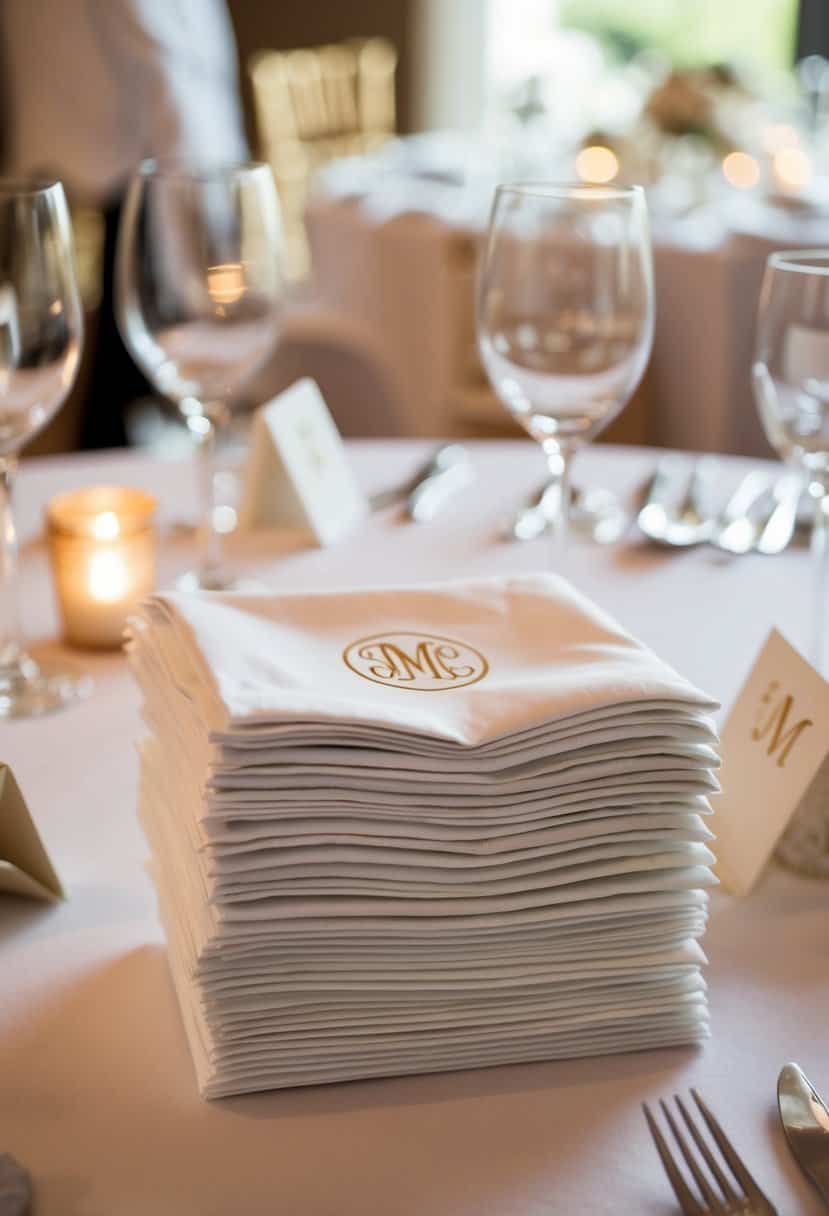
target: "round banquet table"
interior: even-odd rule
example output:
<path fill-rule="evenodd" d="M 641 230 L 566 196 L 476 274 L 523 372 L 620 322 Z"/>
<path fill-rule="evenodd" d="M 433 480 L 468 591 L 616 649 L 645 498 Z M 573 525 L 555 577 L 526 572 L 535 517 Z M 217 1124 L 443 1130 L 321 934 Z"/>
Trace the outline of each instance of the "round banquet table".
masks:
<path fill-rule="evenodd" d="M 321 1216 L 483 1216 L 571 1212 L 665 1214 L 677 1211 L 642 1118 L 640 1102 L 699 1086 L 782 1214 L 819 1212 L 819 1202 L 790 1158 L 775 1112 L 775 1078 L 784 1061 L 797 1059 L 820 1088 L 829 1089 L 826 1025 L 829 1006 L 829 886 L 772 868 L 744 901 L 715 892 L 706 945 L 713 1032 L 706 1046 L 289 1090 L 210 1102 L 200 1099 L 171 983 L 136 814 L 136 741 L 141 733 L 138 699 L 122 656 L 61 651 L 40 530 L 44 503 L 59 490 L 98 482 L 140 486 L 158 494 L 164 525 L 189 516 L 194 490 L 189 469 L 128 453 L 29 461 L 22 470 L 19 493 L 24 619 L 39 651 L 54 651 L 93 674 L 96 689 L 87 701 L 51 718 L 0 724 L 0 759 L 11 764 L 70 898 L 56 907 L 0 897 L 0 1148 L 26 1164 L 34 1177 L 37 1216 L 217 1216 L 221 1214 Z M 807 553 L 794 549 L 777 558 L 725 559 L 710 549 L 667 553 L 646 547 L 632 533 L 617 547 L 575 541 L 566 573 L 583 589 L 684 674 L 729 705 L 769 628 L 776 623 L 798 645 L 806 635 L 810 584 Z M 548 563 L 547 540 L 512 544 L 499 538 L 503 522 L 543 478 L 540 456 L 528 442 L 473 444 L 478 480 L 429 526 L 406 523 L 393 509 L 376 515 L 358 532 L 327 551 L 300 547 L 284 534 L 264 537 L 256 571 L 276 589 L 391 583 L 542 568 Z M 368 492 L 390 485 L 417 466 L 428 444 L 374 441 L 350 445 L 354 469 Z M 652 469 L 655 455 L 644 449 L 593 448 L 580 457 L 576 480 L 628 492 Z M 162 582 L 188 563 L 189 540 L 168 539 L 161 548 Z M 745 463 L 729 458 L 722 463 L 723 488 L 740 475 Z"/>
<path fill-rule="evenodd" d="M 387 435 L 492 434 L 503 428 L 503 409 L 482 371 L 475 338 L 476 271 L 498 175 L 514 176 L 516 170 L 499 165 L 495 149 L 467 133 L 433 131 L 397 140 L 368 155 L 335 160 L 318 172 L 305 218 L 313 263 L 315 290 L 325 310 L 318 324 L 334 346 L 356 340 L 361 325 L 366 357 L 380 365 L 384 379 L 394 386 L 396 408 Z M 829 226 L 822 210 L 774 205 L 751 192 L 734 191 L 682 216 L 666 214 L 650 198 L 657 311 L 653 353 L 641 395 L 617 422 L 626 441 L 766 457 L 771 453 L 758 417 L 751 385 L 754 319 L 765 261 L 772 250 L 826 246 Z"/>

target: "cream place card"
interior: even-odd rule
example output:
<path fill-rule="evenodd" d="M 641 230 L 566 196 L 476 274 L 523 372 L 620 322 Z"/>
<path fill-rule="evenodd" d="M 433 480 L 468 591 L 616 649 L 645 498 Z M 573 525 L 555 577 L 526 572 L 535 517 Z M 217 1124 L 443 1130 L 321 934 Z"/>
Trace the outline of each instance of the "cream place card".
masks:
<path fill-rule="evenodd" d="M 714 800 L 714 815 L 710 825 L 716 835 L 717 873 L 725 889 L 739 895 L 749 893 L 795 812 L 807 813 L 815 800 L 826 795 L 829 781 L 829 685 L 777 630 L 772 630 L 728 716 L 722 735 L 721 795 Z"/>
<path fill-rule="evenodd" d="M 33 822 L 20 789 L 9 767 L 0 762 L 0 894 L 11 894 L 51 901 L 56 901 L 65 898 L 65 893 Z"/>
<path fill-rule="evenodd" d="M 254 417 L 249 457 L 243 484 L 239 514 L 239 527 L 244 530 L 277 527 L 297 529 L 311 534 L 320 545 L 329 545 L 369 515 L 369 507 L 353 476 L 341 437 L 316 383 L 306 377 L 258 409 Z"/>

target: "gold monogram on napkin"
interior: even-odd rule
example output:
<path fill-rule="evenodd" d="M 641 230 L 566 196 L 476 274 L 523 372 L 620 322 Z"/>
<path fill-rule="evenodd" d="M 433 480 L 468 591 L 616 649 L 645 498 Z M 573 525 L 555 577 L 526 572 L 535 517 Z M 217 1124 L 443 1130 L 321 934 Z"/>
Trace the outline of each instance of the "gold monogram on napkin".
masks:
<path fill-rule="evenodd" d="M 387 633 L 361 639 L 347 647 L 343 653 L 344 662 L 356 674 L 375 683 L 421 691 L 439 691 L 473 684 L 483 679 L 489 669 L 488 661 L 479 651 L 463 642 L 421 633 Z"/>

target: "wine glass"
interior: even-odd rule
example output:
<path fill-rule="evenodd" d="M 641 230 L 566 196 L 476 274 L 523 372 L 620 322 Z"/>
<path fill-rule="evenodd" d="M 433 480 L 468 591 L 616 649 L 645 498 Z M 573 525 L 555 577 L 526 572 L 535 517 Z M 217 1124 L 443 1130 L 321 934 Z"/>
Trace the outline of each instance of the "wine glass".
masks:
<path fill-rule="evenodd" d="M 829 249 L 771 253 L 768 257 L 758 305 L 752 378 L 759 415 L 770 444 L 788 464 L 801 471 L 814 501 L 811 546 L 814 571 L 810 656 L 817 670 L 826 676 L 826 620 L 829 573 Z M 806 806 L 794 816 L 778 846 L 778 855 L 793 868 L 824 876 L 829 875 L 829 806 L 824 802 Z"/>
<path fill-rule="evenodd" d="M 755 348 L 752 372 L 754 392 L 760 418 L 770 444 L 788 464 L 802 471 L 814 501 L 812 547 L 815 577 L 812 624 L 811 657 L 816 668 L 825 674 L 826 658 L 825 624 L 829 573 L 829 249 L 772 253 L 768 258 L 760 294 L 755 332 Z"/>
<path fill-rule="evenodd" d="M 41 669 L 24 649 L 17 593 L 17 544 L 12 509 L 12 488 L 19 450 L 53 417 L 67 396 L 77 376 L 84 327 L 75 270 L 71 224 L 62 184 L 33 184 L 0 180 L 0 719 L 35 716 L 54 710 L 86 693 L 90 682 L 59 671 Z"/>
<path fill-rule="evenodd" d="M 225 425 L 247 381 L 262 367 L 277 341 L 285 292 L 279 205 L 273 176 L 268 165 L 251 163 L 201 171 L 178 162 L 148 161 L 140 166 L 129 187 L 119 233 L 116 260 L 116 292 L 119 329 L 134 359 L 155 388 L 178 407 L 196 444 L 202 517 L 200 561 L 197 570 L 183 579 L 184 586 L 213 590 L 230 588 L 234 582 L 222 563 L 221 536 L 215 527 L 214 454 L 216 431 Z"/>
<path fill-rule="evenodd" d="M 626 404 L 644 373 L 652 344 L 654 320 L 653 272 L 645 198 L 641 187 L 620 188 L 529 183 L 501 185 L 496 191 L 479 281 L 477 332 L 482 361 L 493 388 L 506 407 L 542 447 L 558 492 L 548 506 L 558 559 L 562 558 L 568 523 L 571 457 L 576 449 L 593 438 Z"/>

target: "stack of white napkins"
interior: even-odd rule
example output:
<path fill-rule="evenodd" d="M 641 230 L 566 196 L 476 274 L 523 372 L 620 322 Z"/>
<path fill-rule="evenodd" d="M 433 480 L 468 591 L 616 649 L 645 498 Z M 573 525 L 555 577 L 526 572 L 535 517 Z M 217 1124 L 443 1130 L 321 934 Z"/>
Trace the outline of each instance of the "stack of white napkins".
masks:
<path fill-rule="evenodd" d="M 176 986 L 202 1092 L 209 1097 L 293 1085 L 615 1052 L 700 1041 L 709 1033 L 701 950 L 710 862 L 707 795 L 716 790 L 717 737 L 709 715 L 717 707 L 560 578 L 536 575 L 400 588 L 283 595 L 163 595 L 150 600 L 131 623 L 129 654 L 142 691 L 149 736 L 142 745 L 141 807 Z"/>

